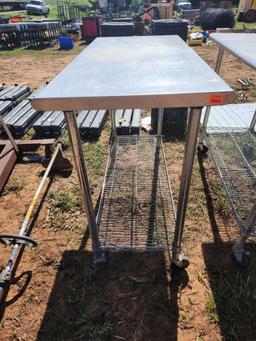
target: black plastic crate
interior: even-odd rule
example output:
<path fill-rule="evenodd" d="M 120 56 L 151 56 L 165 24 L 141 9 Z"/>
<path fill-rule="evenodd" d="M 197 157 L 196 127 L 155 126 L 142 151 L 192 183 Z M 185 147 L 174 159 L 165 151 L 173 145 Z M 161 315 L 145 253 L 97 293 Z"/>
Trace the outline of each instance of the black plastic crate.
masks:
<path fill-rule="evenodd" d="M 151 31 L 152 35 L 176 35 L 180 36 L 185 42 L 187 40 L 188 26 L 188 21 L 180 19 L 162 19 L 158 20 L 152 20 L 151 25 Z"/>
<path fill-rule="evenodd" d="M 111 22 L 107 23 L 103 23 L 101 26 L 101 32 L 102 36 L 106 37 L 121 36 L 133 36 L 135 33 L 135 27 L 134 23 L 120 22 Z"/>
<path fill-rule="evenodd" d="M 188 109 L 186 108 L 165 108 L 164 111 L 163 122 L 162 133 L 164 137 L 168 140 L 177 139 L 182 139 L 185 137 L 187 122 Z M 158 113 L 158 109 L 152 109 L 151 112 L 151 118 L 152 134 L 156 134 L 157 132 Z"/>

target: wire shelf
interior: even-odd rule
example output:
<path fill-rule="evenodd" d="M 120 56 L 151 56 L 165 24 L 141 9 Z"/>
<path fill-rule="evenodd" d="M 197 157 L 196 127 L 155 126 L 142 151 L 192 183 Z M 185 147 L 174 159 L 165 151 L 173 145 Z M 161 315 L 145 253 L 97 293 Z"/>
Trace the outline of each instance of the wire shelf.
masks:
<path fill-rule="evenodd" d="M 254 203 L 256 192 L 256 137 L 248 131 L 239 131 L 231 129 L 226 129 L 226 133 L 222 130 L 214 129 L 214 131 L 211 126 L 211 133 L 204 134 L 215 164 L 218 170 L 232 208 L 235 214 L 240 230 L 243 230 L 243 226 Z"/>
<path fill-rule="evenodd" d="M 97 220 L 100 240 L 103 249 L 112 250 L 121 250 L 152 251 L 171 250 L 174 233 L 175 219 L 175 213 L 171 187 L 168 176 L 164 153 L 161 139 L 154 136 L 138 136 L 118 136 L 111 147 L 110 154 L 107 166 L 98 213 Z"/>

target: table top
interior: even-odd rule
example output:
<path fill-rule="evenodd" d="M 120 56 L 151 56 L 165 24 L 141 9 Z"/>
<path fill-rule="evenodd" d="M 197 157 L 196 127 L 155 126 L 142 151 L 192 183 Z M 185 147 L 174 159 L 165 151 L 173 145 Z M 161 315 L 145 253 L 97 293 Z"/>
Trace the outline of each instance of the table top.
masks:
<path fill-rule="evenodd" d="M 256 69 L 256 33 L 212 33 L 210 37 L 213 40 L 233 54 L 238 58 L 245 62 L 248 65 L 254 69 Z"/>
<path fill-rule="evenodd" d="M 184 107 L 194 107 L 208 105 L 220 105 L 234 102 L 235 95 L 232 89 L 178 36 L 139 36 L 134 37 L 117 37 L 97 38 L 52 80 L 47 86 L 37 93 L 32 102 L 33 107 L 41 111 L 52 110 L 68 111 L 77 110 L 100 109 L 135 108 Z"/>

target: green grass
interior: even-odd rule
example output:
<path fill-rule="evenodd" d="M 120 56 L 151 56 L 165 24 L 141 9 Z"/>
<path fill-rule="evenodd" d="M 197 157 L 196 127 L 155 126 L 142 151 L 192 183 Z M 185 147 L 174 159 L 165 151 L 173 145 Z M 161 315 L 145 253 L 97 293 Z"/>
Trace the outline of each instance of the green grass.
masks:
<path fill-rule="evenodd" d="M 213 272 L 216 279 L 215 283 L 214 294 L 213 296 L 209 296 L 206 302 L 206 309 L 210 323 L 214 323 L 221 322 L 229 331 L 233 331 L 238 335 L 244 331 L 255 330 L 256 326 L 256 312 L 255 308 L 256 304 L 256 278 L 255 273 L 251 267 L 250 272 L 234 271 L 222 271 L 217 269 Z"/>
<path fill-rule="evenodd" d="M 217 307 L 213 296 L 211 295 L 210 294 L 206 301 L 205 306 L 206 304 L 206 309 L 210 323 L 215 323 L 219 322 L 218 312 L 217 311 Z"/>
<path fill-rule="evenodd" d="M 73 187 L 72 190 L 67 191 L 54 191 L 50 192 L 49 196 L 52 201 L 52 206 L 53 208 L 57 208 L 62 212 L 71 212 L 77 208 L 80 208 L 82 205 L 81 201 L 80 196 L 77 195 L 77 191 Z"/>
<path fill-rule="evenodd" d="M 103 177 L 105 169 L 106 159 L 108 148 L 107 144 L 98 141 L 96 142 L 87 142 L 83 144 L 83 151 L 85 159 L 88 165 L 89 173 L 89 178 L 90 186 L 92 190 L 99 185 L 99 177 Z"/>
<path fill-rule="evenodd" d="M 15 179 L 10 179 L 7 183 L 5 187 L 4 186 L 3 194 L 7 194 L 11 192 L 18 192 L 22 190 L 25 187 L 26 183 L 24 179 L 19 179 L 13 178 Z"/>
<path fill-rule="evenodd" d="M 43 49 L 37 48 L 39 49 L 32 49 L 28 48 L 25 46 L 7 50 L 0 50 L 0 56 L 13 56 L 20 57 L 18 56 L 28 55 L 32 56 L 36 58 L 41 58 L 45 57 L 49 58 L 64 55 L 62 54 L 68 55 L 76 55 L 85 48 L 83 47 L 85 46 L 77 46 L 73 49 L 69 50 L 60 50 L 58 46 L 59 45 L 56 46 L 51 48 Z"/>
<path fill-rule="evenodd" d="M 44 326 L 42 326 L 40 332 L 44 340 L 75 340 L 98 341 L 110 340 L 111 331 L 113 324 L 109 317 L 107 319 L 106 315 L 110 313 L 110 307 L 100 298 L 101 293 L 95 284 L 98 276 L 96 271 L 91 264 L 89 264 L 90 259 L 84 263 L 82 268 L 76 268 L 76 280 L 73 280 L 70 284 L 70 279 L 74 276 L 72 272 L 67 276 L 68 290 L 65 291 L 64 299 L 65 305 L 68 310 L 61 313 L 56 306 L 53 305 L 52 310 L 46 314 L 45 328 Z M 93 305 L 91 303 L 91 297 L 97 297 Z M 75 263 L 73 267 L 78 267 Z"/>
<path fill-rule="evenodd" d="M 55 231 L 60 230 L 73 229 L 78 227 L 79 223 L 77 225 L 74 220 L 71 228 L 70 223 L 68 218 L 72 215 L 76 214 L 79 216 L 82 211 L 83 206 L 79 188 L 75 186 L 70 189 L 62 190 L 54 190 L 49 193 L 50 205 L 49 221 L 51 226 Z"/>

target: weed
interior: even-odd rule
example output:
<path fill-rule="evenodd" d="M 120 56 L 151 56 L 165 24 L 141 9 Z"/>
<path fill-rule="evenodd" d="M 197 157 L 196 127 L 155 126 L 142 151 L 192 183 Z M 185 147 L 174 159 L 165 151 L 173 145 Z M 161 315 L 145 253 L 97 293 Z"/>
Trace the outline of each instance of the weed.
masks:
<path fill-rule="evenodd" d="M 76 194 L 74 189 L 73 189 L 69 191 L 53 191 L 49 193 L 49 196 L 51 200 L 51 205 L 53 208 L 57 208 L 62 212 L 70 212 L 74 211 L 74 210 L 82 207 L 82 204 L 81 197 Z"/>
<path fill-rule="evenodd" d="M 225 192 L 223 187 L 219 180 L 220 179 L 216 179 L 212 178 L 213 179 L 210 179 L 209 183 L 211 190 L 212 193 L 214 197 L 213 203 L 215 212 L 223 217 L 223 218 L 227 219 L 231 214 L 231 210 L 227 200 Z"/>
<path fill-rule="evenodd" d="M 214 282 L 214 300 L 211 295 L 206 302 L 206 307 L 210 321 L 214 323 L 217 322 L 221 322 L 230 332 L 239 334 L 243 330 L 255 329 L 256 325 L 256 313 L 255 309 L 256 303 L 256 286 L 255 267 L 253 263 L 250 275 L 246 272 L 236 271 L 222 271 L 217 269 L 211 273 L 212 282 Z"/>
<path fill-rule="evenodd" d="M 85 159 L 88 164 L 89 169 L 92 169 L 94 174 L 98 176 L 100 176 L 104 174 L 105 165 L 104 160 L 105 159 L 107 150 L 106 151 L 106 146 L 104 145 L 100 142 L 88 142 L 83 144 L 83 150 Z"/>
<path fill-rule="evenodd" d="M 52 339 L 53 337 L 53 332 L 56 336 L 56 340 L 68 340 L 72 334 L 72 339 L 77 340 L 99 341 L 108 340 L 111 332 L 112 322 L 108 320 L 106 316 L 109 311 L 109 307 L 105 306 L 99 299 L 92 306 L 88 298 L 88 294 L 92 288 L 93 283 L 96 281 L 96 270 L 90 265 L 86 267 L 86 271 L 82 272 L 80 276 L 73 283 L 67 295 L 68 317 L 61 314 L 57 311 L 53 311 L 49 319 L 52 329 L 51 331 L 48 324 L 48 328 L 43 331 L 45 339 L 49 339 L 46 334 L 50 333 Z"/>
<path fill-rule="evenodd" d="M 79 192 L 76 187 L 71 188 L 73 189 L 62 191 L 57 191 L 57 190 L 49 192 L 50 204 L 50 211 L 49 218 L 51 226 L 54 230 L 73 229 L 71 226 L 76 226 L 74 216 L 72 220 L 72 224 L 70 227 L 70 214 L 78 212 L 78 214 L 82 212 L 82 199 Z"/>
<path fill-rule="evenodd" d="M 180 313 L 179 316 L 179 324 L 180 328 L 185 329 L 187 329 L 189 326 L 189 318 L 186 314 L 182 313 Z"/>
<path fill-rule="evenodd" d="M 3 194 L 6 194 L 12 192 L 18 192 L 22 190 L 25 187 L 26 183 L 24 179 L 18 179 L 14 178 L 9 180 L 4 188 Z"/>
<path fill-rule="evenodd" d="M 103 144 L 103 143 L 98 141 L 96 142 L 87 142 L 83 144 L 83 149 L 84 157 L 88 165 L 89 175 L 89 184 L 92 191 L 97 187 L 100 182 L 101 184 L 100 178 L 102 178 L 104 174 L 107 154 L 107 150 L 108 150 L 107 144 Z"/>
<path fill-rule="evenodd" d="M 211 295 L 207 298 L 206 303 L 206 308 L 208 315 L 208 316 L 210 323 L 217 323 L 219 320 L 217 310 L 216 304 L 213 296 Z"/>
<path fill-rule="evenodd" d="M 205 284 L 205 280 L 207 277 L 206 278 L 206 273 L 205 269 L 197 269 L 197 276 L 198 280 L 201 284 Z"/>

